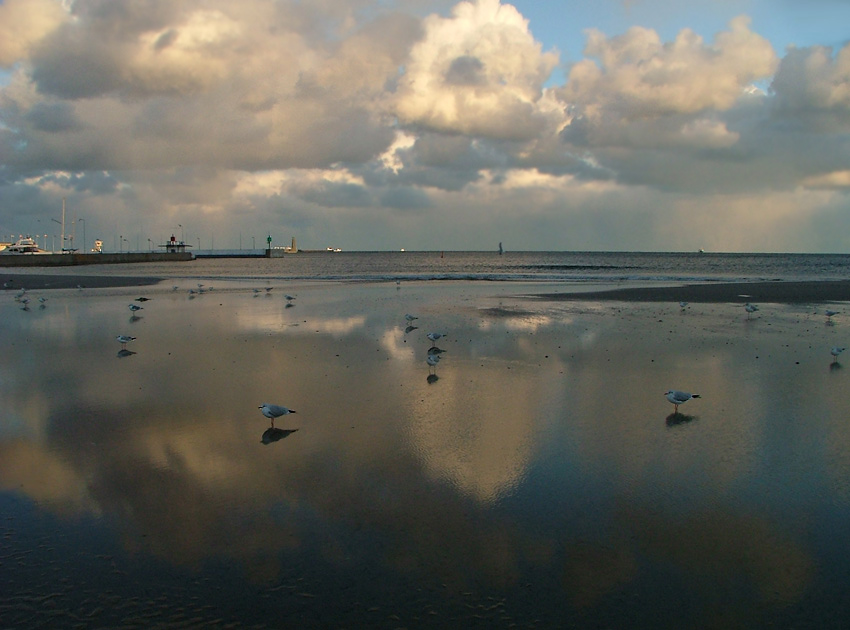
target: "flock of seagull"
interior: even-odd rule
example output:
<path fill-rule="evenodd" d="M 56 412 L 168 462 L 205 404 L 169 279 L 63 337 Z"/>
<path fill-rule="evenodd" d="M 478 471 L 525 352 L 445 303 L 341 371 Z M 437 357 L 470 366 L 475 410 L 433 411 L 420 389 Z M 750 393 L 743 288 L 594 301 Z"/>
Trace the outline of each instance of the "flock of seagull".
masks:
<path fill-rule="evenodd" d="M 674 416 L 678 414 L 678 407 L 692 399 L 700 398 L 700 395 L 678 390 L 668 390 L 664 395 L 668 401 L 674 405 Z M 834 346 L 830 349 L 830 353 L 833 358 L 833 365 L 837 365 L 839 355 L 845 351 L 846 347 Z M 743 306 L 749 320 L 752 314 L 759 311 L 759 307 L 747 301 Z M 832 318 L 840 313 L 840 311 L 826 309 L 824 313 L 827 319 L 827 324 L 832 326 L 833 322 Z M 679 308 L 684 312 L 688 305 L 687 301 L 679 301 Z"/>
<path fill-rule="evenodd" d="M 425 337 L 432 343 L 427 352 L 426 362 L 429 367 L 428 383 L 432 383 L 437 381 L 436 368 L 440 361 L 443 350 L 436 346 L 436 342 L 445 336 L 445 332 L 428 332 Z M 700 394 L 671 389 L 664 393 L 667 400 L 674 405 L 674 415 L 677 415 L 679 406 L 693 399 L 700 398 Z M 285 406 L 267 403 L 263 403 L 259 408 L 264 416 L 271 420 L 271 428 L 274 429 L 274 419 L 282 416 L 297 412 Z M 119 334 L 115 340 L 122 346 L 118 356 L 128 356 L 134 353 L 127 349 L 127 344 L 137 339 L 133 335 Z M 15 300 L 22 304 L 22 310 L 29 310 L 30 299 L 26 288 L 22 288 L 15 294 Z M 405 333 L 409 333 L 418 328 L 414 323 L 419 317 L 408 313 L 403 316 L 406 323 Z M 199 282 L 197 288 L 188 290 L 190 298 L 196 295 L 212 291 L 214 287 L 207 287 Z M 834 346 L 829 350 L 833 360 L 833 365 L 837 363 L 839 355 L 845 351 L 846 347 Z M 743 305 L 748 319 L 760 309 L 757 305 L 748 302 Z M 137 313 L 145 307 L 132 303 L 127 306 L 132 314 L 131 320 L 138 318 Z M 841 312 L 828 309 L 824 311 L 828 324 L 832 325 L 834 317 Z M 274 288 L 269 286 L 264 289 L 253 288 L 254 298 L 262 294 L 269 295 Z M 292 307 L 295 296 L 285 293 L 286 307 Z M 48 297 L 38 297 L 39 308 L 45 308 Z M 681 300 L 678 305 L 683 312 L 690 303 Z M 145 297 L 138 297 L 135 302 L 144 302 L 150 299 Z M 172 291 L 180 290 L 178 286 L 173 286 Z"/>

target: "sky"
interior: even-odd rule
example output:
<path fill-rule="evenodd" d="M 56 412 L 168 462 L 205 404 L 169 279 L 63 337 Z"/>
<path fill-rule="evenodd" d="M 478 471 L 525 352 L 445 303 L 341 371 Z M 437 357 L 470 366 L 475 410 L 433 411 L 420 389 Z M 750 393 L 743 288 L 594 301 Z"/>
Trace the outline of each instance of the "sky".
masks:
<path fill-rule="evenodd" d="M 286 244 L 295 236 L 301 248 L 359 250 L 496 250 L 576 250 L 780 252 L 850 252 L 850 0 L 614 0 L 582 1 L 258 0 L 0 0 L 0 242 L 31 233 L 59 248 L 63 199 L 75 247 L 86 249 L 99 237 L 107 249 L 148 249 L 174 235 L 203 250 Z"/>

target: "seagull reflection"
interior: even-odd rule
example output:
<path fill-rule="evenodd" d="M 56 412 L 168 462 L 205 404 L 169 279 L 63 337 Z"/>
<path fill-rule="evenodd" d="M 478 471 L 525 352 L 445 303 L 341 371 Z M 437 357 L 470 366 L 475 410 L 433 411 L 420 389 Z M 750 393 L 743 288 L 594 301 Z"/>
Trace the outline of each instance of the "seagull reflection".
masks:
<path fill-rule="evenodd" d="M 697 419 L 696 416 L 687 415 L 675 412 L 666 417 L 666 424 L 668 427 L 672 427 L 681 425 L 689 423 Z"/>
<path fill-rule="evenodd" d="M 429 366 L 429 370 L 428 383 L 431 384 L 437 380 L 436 367 L 440 360 L 440 356 L 437 354 L 433 354 L 429 353 L 426 359 L 426 362 Z"/>
<path fill-rule="evenodd" d="M 267 445 L 282 439 L 297 431 L 299 429 L 284 429 L 276 428 L 272 426 L 264 431 L 262 435 L 261 442 Z"/>
<path fill-rule="evenodd" d="M 136 354 L 136 352 L 129 350 L 125 348 L 122 348 L 122 349 L 118 351 L 117 356 L 119 358 L 124 358 L 129 357 L 135 354 Z"/>
<path fill-rule="evenodd" d="M 409 325 L 404 329 L 405 334 L 407 334 L 419 328 L 417 326 Z"/>
<path fill-rule="evenodd" d="M 439 380 L 439 376 L 437 374 L 433 373 L 428 375 L 426 380 L 429 385 L 435 383 Z"/>

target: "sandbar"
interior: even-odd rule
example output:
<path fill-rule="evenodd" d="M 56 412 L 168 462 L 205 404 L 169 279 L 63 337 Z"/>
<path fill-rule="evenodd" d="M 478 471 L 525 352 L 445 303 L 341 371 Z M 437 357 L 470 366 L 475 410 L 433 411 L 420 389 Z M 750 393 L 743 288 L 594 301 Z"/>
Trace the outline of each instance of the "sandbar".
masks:
<path fill-rule="evenodd" d="M 850 301 L 850 279 L 837 281 L 794 281 L 748 282 L 689 284 L 681 286 L 627 287 L 597 291 L 548 293 L 538 294 L 532 297 L 551 301 L 606 300 L 633 302 L 673 302 L 684 301 L 698 303 L 734 303 L 757 302 L 794 304 Z"/>
<path fill-rule="evenodd" d="M 108 288 L 142 286 L 150 286 L 158 283 L 163 279 L 154 277 L 126 276 L 59 274 L 33 274 L 7 273 L 0 271 L 0 277 L 3 283 L 2 288 L 6 290 L 16 290 L 22 288 L 30 290 L 65 289 L 81 287 L 88 288 Z"/>

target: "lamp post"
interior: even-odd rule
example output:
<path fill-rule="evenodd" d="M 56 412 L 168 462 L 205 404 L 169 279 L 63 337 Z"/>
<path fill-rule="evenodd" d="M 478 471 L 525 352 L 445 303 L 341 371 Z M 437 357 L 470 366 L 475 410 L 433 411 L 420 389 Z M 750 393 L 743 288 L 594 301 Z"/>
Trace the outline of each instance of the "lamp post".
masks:
<path fill-rule="evenodd" d="M 255 249 L 255 238 L 256 237 L 252 236 L 252 250 Z"/>
<path fill-rule="evenodd" d="M 83 246 L 84 252 L 82 253 L 86 253 L 86 242 L 87 244 L 86 237 L 86 223 L 84 219 L 80 218 L 77 220 L 83 224 Z"/>
<path fill-rule="evenodd" d="M 149 245 L 149 249 L 152 253 L 153 249 L 152 246 L 152 242 L 150 238 L 147 238 L 147 240 Z"/>
<path fill-rule="evenodd" d="M 52 221 L 62 226 L 63 233 L 64 235 L 64 223 L 59 221 L 56 219 L 51 218 L 51 222 Z M 55 240 L 56 236 L 54 234 L 53 239 L 53 245 L 51 249 L 51 251 L 55 253 Z M 60 253 L 65 253 L 62 251 L 60 251 Z M 60 246 L 64 246 L 62 243 Z M 63 213 L 63 217 L 64 219 L 64 215 Z M 64 204 L 63 207 L 64 209 Z"/>
<path fill-rule="evenodd" d="M 185 239 L 184 232 L 182 224 L 178 224 L 178 226 L 181 230 L 181 244 L 185 244 Z"/>
<path fill-rule="evenodd" d="M 197 238 L 198 246 L 198 250 L 202 249 L 201 248 L 201 240 L 199 236 L 195 238 Z"/>
<path fill-rule="evenodd" d="M 123 253 L 123 241 L 124 241 L 123 237 L 124 236 L 119 234 L 119 253 Z"/>

